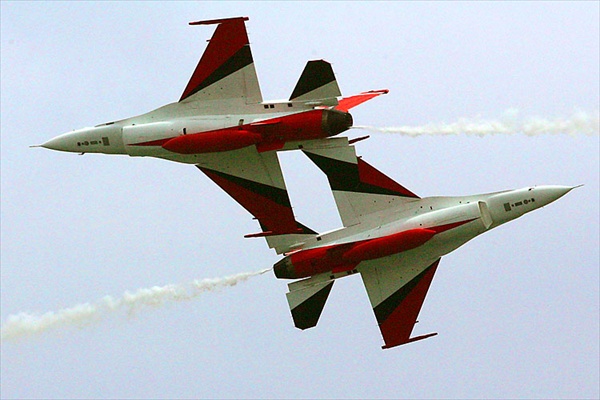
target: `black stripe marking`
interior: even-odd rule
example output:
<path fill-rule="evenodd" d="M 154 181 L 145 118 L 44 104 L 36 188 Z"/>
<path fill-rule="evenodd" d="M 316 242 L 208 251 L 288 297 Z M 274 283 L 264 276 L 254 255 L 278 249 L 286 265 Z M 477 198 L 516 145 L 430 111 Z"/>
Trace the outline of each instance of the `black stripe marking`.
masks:
<path fill-rule="evenodd" d="M 248 65 L 254 63 L 249 45 L 245 45 L 212 73 L 186 96 L 186 98 L 223 79 Z"/>
<path fill-rule="evenodd" d="M 389 189 L 365 183 L 360 180 L 358 164 L 346 162 L 314 154 L 315 153 L 304 152 L 327 176 L 332 190 L 363 193 L 385 195 L 391 195 L 408 197 L 405 194 Z"/>
<path fill-rule="evenodd" d="M 287 190 L 245 179 L 231 175 L 218 171 L 197 166 L 202 171 L 209 171 L 235 184 L 270 200 L 280 205 L 291 208 L 291 204 L 288 195 Z"/>
<path fill-rule="evenodd" d="M 309 61 L 305 67 L 298 82 L 297 83 L 290 97 L 291 100 L 304 95 L 335 80 L 334 74 L 330 64 L 322 60 L 318 60 L 314 61 Z"/>
<path fill-rule="evenodd" d="M 419 283 L 431 268 L 437 266 L 438 261 L 428 267 L 405 285 L 377 306 L 374 309 L 375 316 L 379 324 L 383 323 L 405 299 L 408 295 Z"/>
<path fill-rule="evenodd" d="M 332 280 L 330 283 L 296 307 L 291 310 L 292 316 L 296 327 L 302 330 L 316 326 L 334 282 Z"/>

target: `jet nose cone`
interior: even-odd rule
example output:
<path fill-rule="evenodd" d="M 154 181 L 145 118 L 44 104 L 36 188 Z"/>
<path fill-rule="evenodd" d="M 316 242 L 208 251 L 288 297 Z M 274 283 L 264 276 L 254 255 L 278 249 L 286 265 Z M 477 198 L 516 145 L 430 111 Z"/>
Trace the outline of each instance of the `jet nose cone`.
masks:
<path fill-rule="evenodd" d="M 63 151 L 70 151 L 66 149 L 69 147 L 69 141 L 65 136 L 67 135 L 65 134 L 58 136 L 40 145 L 40 147 L 41 147 L 52 150 Z"/>
<path fill-rule="evenodd" d="M 89 145 L 91 140 L 90 135 L 90 130 L 85 128 L 78 130 L 68 132 L 53 138 L 39 146 L 47 149 L 68 152 L 82 152 L 82 147 L 85 143 Z"/>
<path fill-rule="evenodd" d="M 573 189 L 580 186 L 569 186 L 549 185 L 546 186 L 539 186 L 534 189 L 537 197 L 536 201 L 539 201 L 539 206 L 544 206 L 557 200 L 565 195 Z"/>
<path fill-rule="evenodd" d="M 80 136 L 79 132 L 73 131 L 57 136 L 42 144 L 39 146 L 41 147 L 52 150 L 68 152 L 81 152 L 81 149 L 79 147 L 81 144 L 79 136 Z"/>

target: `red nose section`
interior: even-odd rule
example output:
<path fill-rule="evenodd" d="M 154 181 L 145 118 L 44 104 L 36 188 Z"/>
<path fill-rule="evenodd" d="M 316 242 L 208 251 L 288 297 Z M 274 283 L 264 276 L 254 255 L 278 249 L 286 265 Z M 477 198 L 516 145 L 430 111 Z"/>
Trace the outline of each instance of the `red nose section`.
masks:
<path fill-rule="evenodd" d="M 179 136 L 168 141 L 161 146 L 167 150 L 181 154 L 193 154 L 219 152 L 235 150 L 258 143 L 262 138 L 260 134 L 254 133 L 244 130 L 239 130 L 237 127 L 232 129 L 228 129 L 191 134 Z"/>

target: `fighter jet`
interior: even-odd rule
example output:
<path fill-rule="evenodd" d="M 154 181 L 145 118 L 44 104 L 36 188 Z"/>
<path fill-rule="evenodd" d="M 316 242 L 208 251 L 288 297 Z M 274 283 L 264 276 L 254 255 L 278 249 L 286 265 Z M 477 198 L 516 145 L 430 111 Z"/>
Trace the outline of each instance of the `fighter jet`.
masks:
<path fill-rule="evenodd" d="M 264 237 L 268 245 L 284 257 L 273 266 L 276 278 L 297 280 L 288 285 L 287 297 L 295 327 L 305 329 L 316 326 L 335 280 L 360 272 L 384 340 L 384 349 L 431 337 L 437 333 L 412 336 L 412 331 L 441 257 L 480 234 L 554 201 L 573 189 L 566 186 L 541 186 L 472 196 L 421 198 L 356 156 L 355 143 L 363 138 L 332 137 L 352 127 L 351 108 L 387 92 L 382 89 L 342 98 L 330 64 L 322 60 L 309 61 L 288 101 L 262 101 L 245 26 L 246 17 L 194 22 L 190 25 L 218 25 L 179 101 L 142 115 L 63 134 L 41 145 L 48 149 L 79 153 L 99 153 L 154 157 L 195 165 L 257 219 L 262 230 L 244 237 Z M 320 234 L 296 221 L 276 152 L 301 149 L 327 176 L 343 225 L 340 229 Z"/>
<path fill-rule="evenodd" d="M 330 63 L 323 60 L 308 61 L 288 101 L 263 101 L 255 69 L 245 24 L 247 17 L 231 18 L 191 22 L 190 25 L 218 25 L 179 100 L 142 115 L 72 131 L 56 137 L 36 147 L 81 154 L 97 153 L 155 157 L 183 163 L 194 164 L 220 186 L 237 186 L 235 198 L 257 218 L 263 228 L 261 235 L 305 232 L 306 228 L 294 220 L 279 162 L 275 151 L 301 148 L 311 142 L 336 135 L 349 129 L 354 124 L 349 109 L 389 91 L 384 88 L 338 99 L 341 93 Z M 261 201 L 251 190 L 246 194 L 248 186 L 253 186 L 254 193 L 261 190 L 277 192 L 275 203 Z"/>
<path fill-rule="evenodd" d="M 568 193 L 574 187 L 560 186 L 536 186 L 515 190 L 461 197 L 437 197 L 421 198 L 356 156 L 354 145 L 336 147 L 307 149 L 302 150 L 327 176 L 344 227 L 327 233 L 303 236 L 301 241 L 288 240 L 277 244 L 286 257 L 273 265 L 276 277 L 284 279 L 302 279 L 289 284 L 287 298 L 295 326 L 301 329 L 313 328 L 317 323 L 329 294 L 336 279 L 360 273 L 384 341 L 385 349 L 431 337 L 438 333 L 432 333 L 411 337 L 413 328 L 441 258 L 481 234 L 552 202 Z"/>
<path fill-rule="evenodd" d="M 323 60 L 309 61 L 288 101 L 263 101 L 253 61 L 245 25 L 246 17 L 191 22 L 190 25 L 218 25 L 179 100 L 142 115 L 77 130 L 61 135 L 41 145 L 48 149 L 81 153 L 99 153 L 157 157 L 179 162 L 196 164 L 203 154 L 230 151 L 253 146 L 259 153 L 282 148 L 287 142 L 325 138 L 339 134 L 352 126 L 352 117 L 347 111 L 354 106 L 387 92 L 383 90 L 371 91 L 339 100 L 341 94 L 330 64 Z"/>

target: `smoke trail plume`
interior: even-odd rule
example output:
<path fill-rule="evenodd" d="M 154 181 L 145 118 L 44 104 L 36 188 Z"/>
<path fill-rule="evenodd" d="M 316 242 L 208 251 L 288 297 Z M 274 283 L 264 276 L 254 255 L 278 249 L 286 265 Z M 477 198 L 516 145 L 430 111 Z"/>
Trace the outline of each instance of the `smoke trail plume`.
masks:
<path fill-rule="evenodd" d="M 498 134 L 523 134 L 529 136 L 534 136 L 546 134 L 591 135 L 598 135 L 600 130 L 600 112 L 590 113 L 579 111 L 568 118 L 557 117 L 553 118 L 544 118 L 538 117 L 530 118 L 524 121 L 518 121 L 517 110 L 508 110 L 502 120 L 487 120 L 478 118 L 472 119 L 462 118 L 452 123 L 432 123 L 420 126 L 377 127 L 365 126 L 354 126 L 353 128 L 382 133 L 399 134 L 414 137 L 426 135 L 433 136 L 458 135 L 460 134 L 476 136 L 484 136 Z"/>
<path fill-rule="evenodd" d="M 134 292 L 125 292 L 121 298 L 114 298 L 110 296 L 106 296 L 93 304 L 87 303 L 80 304 L 70 308 L 66 308 L 55 312 L 51 311 L 41 315 L 22 313 L 9 316 L 6 322 L 1 328 L 1 337 L 2 341 L 21 338 L 45 332 L 52 329 L 58 329 L 70 326 L 84 326 L 99 320 L 104 316 L 124 309 L 132 313 L 141 309 L 146 306 L 158 307 L 169 301 L 176 302 L 193 300 L 205 292 L 209 292 L 232 286 L 245 281 L 252 277 L 264 274 L 272 269 L 268 268 L 258 271 L 238 274 L 221 278 L 195 280 L 186 284 L 172 284 L 139 289 Z"/>

